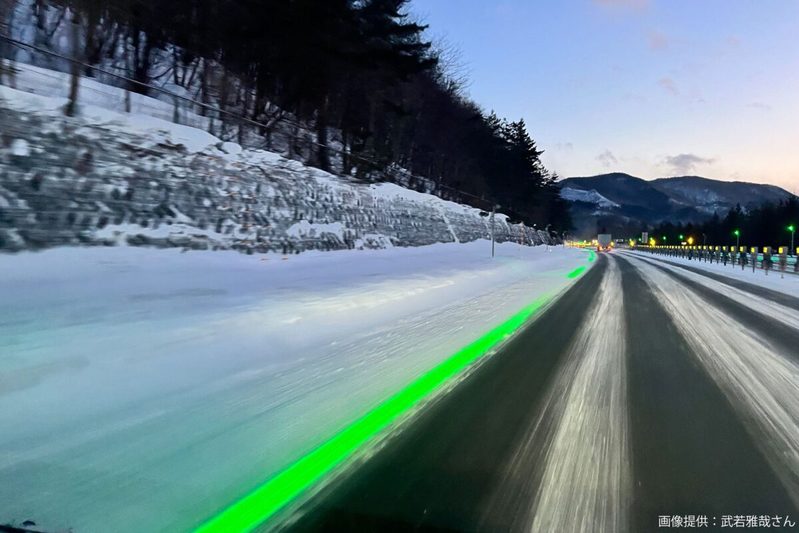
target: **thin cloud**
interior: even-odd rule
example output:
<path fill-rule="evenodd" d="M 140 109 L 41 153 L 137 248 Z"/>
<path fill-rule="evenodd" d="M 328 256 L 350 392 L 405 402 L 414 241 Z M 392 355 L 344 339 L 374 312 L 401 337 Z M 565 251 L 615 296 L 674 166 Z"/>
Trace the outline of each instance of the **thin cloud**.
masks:
<path fill-rule="evenodd" d="M 672 156 L 665 156 L 663 163 L 667 166 L 676 174 L 686 174 L 695 170 L 697 166 L 714 164 L 715 159 L 702 157 L 691 153 L 685 153 Z"/>
<path fill-rule="evenodd" d="M 556 143 L 555 148 L 560 151 L 566 151 L 568 152 L 573 151 L 573 143 L 569 142 L 564 142 L 566 143 Z"/>
<path fill-rule="evenodd" d="M 768 111 L 772 109 L 771 106 L 762 102 L 755 101 L 748 104 L 747 103 L 747 107 L 748 107 L 764 111 Z"/>
<path fill-rule="evenodd" d="M 664 77 L 658 80 L 658 85 L 666 91 L 675 96 L 678 96 L 680 93 L 680 91 L 676 84 L 674 80 L 669 77 Z"/>
<path fill-rule="evenodd" d="M 643 9 L 649 6 L 650 2 L 649 0 L 593 0 L 594 4 L 598 5 L 605 8 L 615 8 L 638 9 Z"/>
<path fill-rule="evenodd" d="M 657 31 L 653 31 L 648 35 L 649 43 L 649 48 L 655 51 L 659 51 L 668 49 L 669 45 L 669 39 L 667 35 L 661 32 Z"/>
<path fill-rule="evenodd" d="M 605 151 L 599 154 L 596 158 L 605 168 L 610 167 L 618 164 L 618 160 L 615 156 L 610 150 L 606 149 Z"/>

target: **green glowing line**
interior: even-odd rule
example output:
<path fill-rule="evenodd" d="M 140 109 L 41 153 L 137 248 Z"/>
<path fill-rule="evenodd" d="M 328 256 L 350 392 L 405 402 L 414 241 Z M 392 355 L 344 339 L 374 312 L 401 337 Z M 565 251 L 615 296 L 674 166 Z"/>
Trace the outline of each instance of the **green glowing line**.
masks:
<path fill-rule="evenodd" d="M 589 252 L 589 256 L 588 260 L 589 262 L 593 262 L 596 258 L 596 253 L 592 250 L 590 251 Z"/>
<path fill-rule="evenodd" d="M 571 279 L 572 279 L 576 278 L 586 271 L 586 267 L 584 266 L 580 266 L 571 272 L 566 276 Z"/>
<path fill-rule="evenodd" d="M 514 333 L 552 297 L 548 295 L 540 298 L 514 315 L 508 320 L 465 347 L 414 381 L 308 454 L 289 466 L 199 527 L 197 531 L 201 533 L 250 531 L 267 521 L 282 508 L 350 457 L 362 446 L 433 392 Z"/>

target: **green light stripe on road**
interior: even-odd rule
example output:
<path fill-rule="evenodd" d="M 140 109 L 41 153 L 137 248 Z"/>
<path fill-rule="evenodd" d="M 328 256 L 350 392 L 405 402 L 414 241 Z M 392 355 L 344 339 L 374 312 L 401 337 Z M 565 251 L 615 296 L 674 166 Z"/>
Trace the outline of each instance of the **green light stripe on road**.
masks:
<path fill-rule="evenodd" d="M 572 279 L 576 278 L 586 271 L 586 267 L 584 266 L 580 266 L 568 274 L 567 275 L 568 278 Z"/>
<path fill-rule="evenodd" d="M 589 262 L 593 262 L 596 258 L 596 254 L 592 249 L 590 252 L 589 250 L 589 255 L 588 260 Z"/>
<path fill-rule="evenodd" d="M 548 295 L 538 299 L 517 313 L 504 323 L 493 329 L 417 379 L 337 434 L 329 440 L 276 475 L 199 527 L 196 531 L 204 533 L 250 531 L 267 521 L 277 512 L 354 454 L 361 447 L 432 393 L 514 333 L 552 297 Z"/>

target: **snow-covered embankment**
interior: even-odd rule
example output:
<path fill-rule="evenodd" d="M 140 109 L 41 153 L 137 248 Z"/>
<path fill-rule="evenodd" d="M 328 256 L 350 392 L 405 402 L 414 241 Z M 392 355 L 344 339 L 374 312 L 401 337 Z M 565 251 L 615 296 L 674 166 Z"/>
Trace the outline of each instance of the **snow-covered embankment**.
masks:
<path fill-rule="evenodd" d="M 269 151 L 244 149 L 235 143 L 223 142 L 205 131 L 141 114 L 124 114 L 93 106 L 82 105 L 80 116 L 73 118 L 63 116 L 64 98 L 36 95 L 0 86 L 0 248 L 0 252 L 47 248 L 62 245 L 109 245 L 122 244 L 195 249 L 236 249 L 241 251 L 291 253 L 314 249 L 321 250 L 427 245 L 439 242 L 466 242 L 489 237 L 490 221 L 480 210 L 387 183 L 373 184 L 338 177 Z M 496 216 L 495 230 L 496 240 L 540 244 L 546 239 L 545 233 L 509 223 L 503 215 Z"/>

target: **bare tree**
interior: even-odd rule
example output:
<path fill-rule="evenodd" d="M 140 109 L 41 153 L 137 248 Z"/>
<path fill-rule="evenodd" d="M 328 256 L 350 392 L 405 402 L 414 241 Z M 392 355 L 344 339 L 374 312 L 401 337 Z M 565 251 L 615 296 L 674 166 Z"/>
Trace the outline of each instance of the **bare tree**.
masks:
<path fill-rule="evenodd" d="M 438 38 L 432 43 L 433 54 L 438 60 L 435 71 L 440 83 L 447 91 L 456 96 L 461 97 L 465 97 L 468 88 L 470 84 L 470 70 L 463 57 L 463 53 L 460 49 L 445 38 Z"/>
<path fill-rule="evenodd" d="M 79 90 L 81 65 L 78 59 L 81 55 L 82 48 L 80 44 L 80 16 L 77 10 L 74 10 L 72 14 L 71 36 L 73 55 L 73 59 L 71 63 L 71 70 L 70 87 L 68 101 L 65 111 L 66 116 L 72 116 L 76 115 Z"/>
<path fill-rule="evenodd" d="M 2 84 L 4 78 L 7 78 L 9 86 L 14 86 L 14 70 L 10 60 L 12 56 L 12 45 L 3 37 L 11 37 L 13 25 L 13 20 L 16 4 L 16 0 L 0 0 L 0 84 Z"/>

